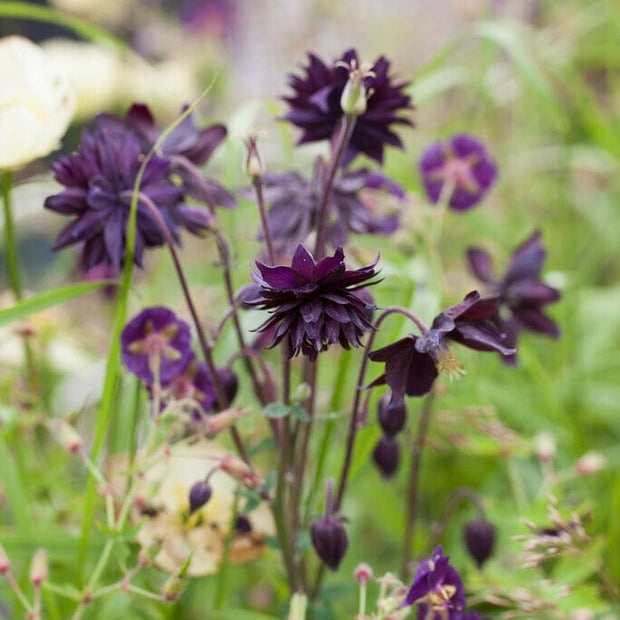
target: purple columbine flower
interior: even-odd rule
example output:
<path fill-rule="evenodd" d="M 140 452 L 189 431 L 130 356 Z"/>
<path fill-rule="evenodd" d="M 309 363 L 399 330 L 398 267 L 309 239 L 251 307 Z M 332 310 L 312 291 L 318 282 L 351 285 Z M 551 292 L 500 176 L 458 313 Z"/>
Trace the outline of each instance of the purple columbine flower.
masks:
<path fill-rule="evenodd" d="M 376 275 L 375 266 L 377 261 L 356 270 L 347 270 L 344 261 L 344 252 L 340 246 L 332 256 L 326 257 L 317 262 L 303 246 L 299 245 L 294 255 L 291 266 L 268 266 L 257 260 L 258 273 L 253 274 L 254 281 L 261 286 L 259 298 L 247 303 L 270 311 L 271 315 L 256 331 L 274 330 L 270 349 L 286 338 L 290 358 L 300 352 L 314 360 L 319 352 L 327 349 L 329 344 L 338 343 L 344 348 L 361 346 L 360 337 L 373 327 L 368 320 L 369 307 L 355 291 L 378 281 L 368 282 Z"/>
<path fill-rule="evenodd" d="M 342 93 L 349 79 L 350 70 L 346 67 L 361 67 L 356 49 L 349 49 L 332 65 L 325 64 L 317 55 L 308 54 L 309 64 L 303 68 L 305 75 L 289 75 L 289 85 L 295 93 L 283 98 L 291 108 L 283 118 L 303 130 L 299 144 L 329 139 L 333 136 L 344 114 L 340 102 Z M 359 152 L 382 164 L 385 144 L 402 148 L 402 143 L 397 134 L 392 131 L 391 126 L 397 124 L 412 125 L 411 121 L 400 115 L 403 111 L 412 108 L 410 97 L 403 92 L 408 82 L 394 83 L 389 74 L 390 62 L 381 55 L 365 74 L 363 85 L 367 94 L 366 111 L 357 117 L 352 135 L 341 165 L 346 166 Z"/>
<path fill-rule="evenodd" d="M 281 245 L 280 252 L 289 255 L 300 243 L 304 243 L 309 235 L 316 231 L 322 193 L 321 188 L 325 170 L 325 164 L 319 159 L 315 168 L 313 177 L 309 182 L 296 173 L 292 172 L 281 174 L 266 174 L 262 177 L 265 201 L 269 204 L 268 219 L 273 240 Z M 405 194 L 401 187 L 382 174 L 365 169 L 344 173 L 336 179 L 330 198 L 330 218 L 327 225 L 326 239 L 334 248 L 347 243 L 349 233 L 388 235 L 396 230 L 399 222 L 397 214 L 379 215 L 374 213 L 362 194 L 363 190 L 376 191 L 385 191 L 400 200 L 404 200 Z"/>
<path fill-rule="evenodd" d="M 438 203 L 444 191 L 450 191 L 448 206 L 454 210 L 463 211 L 471 208 L 480 202 L 497 177 L 497 169 L 482 143 L 472 136 L 463 134 L 453 136 L 448 142 L 432 144 L 424 153 L 419 163 L 419 167 L 426 194 L 431 202 Z"/>
<path fill-rule="evenodd" d="M 433 552 L 430 558 L 421 562 L 416 571 L 413 583 L 406 596 L 403 606 L 407 606 L 415 604 L 418 606 L 418 620 L 462 620 L 465 603 L 464 588 L 458 572 L 449 563 L 449 557 L 443 555 L 443 548 L 439 545 Z"/>
<path fill-rule="evenodd" d="M 221 124 L 216 124 L 200 129 L 196 125 L 191 114 L 183 119 L 161 143 L 161 153 L 171 161 L 171 171 L 181 180 L 183 189 L 187 195 L 208 205 L 213 210 L 216 206 L 233 207 L 237 204 L 234 196 L 214 180 L 204 178 L 197 167 L 206 164 L 216 149 L 227 136 L 227 128 Z M 147 153 L 160 137 L 160 132 L 148 107 L 143 104 L 134 104 L 128 111 L 125 119 L 128 126 L 136 132 L 142 144 L 143 151 Z M 183 106 L 182 112 L 187 111 L 187 106 Z"/>
<path fill-rule="evenodd" d="M 193 356 L 191 349 L 191 337 L 189 325 L 177 317 L 173 311 L 164 307 L 151 307 L 144 310 L 128 322 L 121 334 L 121 349 L 123 363 L 130 372 L 149 384 L 154 384 L 156 376 L 162 385 L 166 384 L 183 373 Z"/>
<path fill-rule="evenodd" d="M 484 250 L 477 248 L 469 249 L 467 255 L 471 270 L 480 280 L 489 286 L 493 293 L 498 295 L 500 300 L 499 311 L 494 318 L 496 325 L 507 335 L 506 342 L 507 346 L 515 346 L 521 329 L 543 334 L 557 339 L 560 335 L 560 331 L 556 323 L 542 312 L 546 306 L 560 299 L 559 291 L 541 281 L 541 273 L 546 257 L 546 251 L 542 244 L 540 232 L 537 231 L 513 251 L 509 265 L 503 277 L 499 280 L 493 276 L 491 258 Z M 516 363 L 516 355 L 505 358 L 508 363 Z"/>
<path fill-rule="evenodd" d="M 459 372 L 458 362 L 448 348 L 448 341 L 455 341 L 469 348 L 480 351 L 496 351 L 504 355 L 514 354 L 515 349 L 505 346 L 503 334 L 499 332 L 492 322 L 492 318 L 497 314 L 498 297 L 480 299 L 478 291 L 471 291 L 462 302 L 443 311 L 434 319 L 430 329 L 420 336 L 412 334 L 387 346 L 369 353 L 371 361 L 385 362 L 385 372 L 370 385 L 378 385 L 386 383 L 391 387 L 394 402 L 400 402 L 405 396 L 420 396 L 429 392 L 439 372 L 454 374 Z"/>

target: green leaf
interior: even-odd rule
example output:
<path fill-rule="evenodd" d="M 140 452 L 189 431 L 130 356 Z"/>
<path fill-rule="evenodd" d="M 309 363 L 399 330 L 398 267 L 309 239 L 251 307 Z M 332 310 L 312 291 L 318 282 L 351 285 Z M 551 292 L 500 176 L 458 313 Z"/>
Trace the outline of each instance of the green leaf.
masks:
<path fill-rule="evenodd" d="M 280 419 L 285 417 L 291 414 L 291 408 L 290 406 L 280 402 L 274 402 L 268 404 L 263 410 L 264 415 L 269 418 Z"/>
<path fill-rule="evenodd" d="M 12 307 L 0 310 L 0 326 L 6 325 L 12 322 L 25 319 L 31 315 L 61 304 L 104 287 L 113 283 L 113 281 L 105 280 L 94 282 L 85 282 L 58 287 L 54 289 L 37 294 L 29 298 L 19 302 Z"/>
<path fill-rule="evenodd" d="M 290 405 L 290 413 L 293 417 L 298 419 L 303 422 L 309 422 L 310 418 L 306 410 L 302 406 L 298 404 Z"/>

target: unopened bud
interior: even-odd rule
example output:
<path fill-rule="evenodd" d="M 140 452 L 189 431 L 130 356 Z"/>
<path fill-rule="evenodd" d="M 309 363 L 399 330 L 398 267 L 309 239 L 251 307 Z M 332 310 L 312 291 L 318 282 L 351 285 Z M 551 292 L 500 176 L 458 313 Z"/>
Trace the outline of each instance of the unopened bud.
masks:
<path fill-rule="evenodd" d="M 209 435 L 215 435 L 233 426 L 239 418 L 246 414 L 246 410 L 238 409 L 228 409 L 210 416 L 205 419 L 206 433 Z"/>
<path fill-rule="evenodd" d="M 556 442 L 554 436 L 547 432 L 543 432 L 535 436 L 533 440 L 535 455 L 541 463 L 549 463 L 554 459 L 556 452 Z"/>
<path fill-rule="evenodd" d="M 364 563 L 360 563 L 355 567 L 354 572 L 354 577 L 359 584 L 366 583 L 373 577 L 373 572 L 371 568 L 368 564 Z"/>
<path fill-rule="evenodd" d="M 578 475 L 583 476 L 589 476 L 603 469 L 606 463 L 605 458 L 601 453 L 592 451 L 585 454 L 579 459 L 575 465 L 575 470 Z"/>
<path fill-rule="evenodd" d="M 48 425 L 50 432 L 58 442 L 70 452 L 75 454 L 81 451 L 82 447 L 82 439 L 73 426 L 69 425 L 63 418 L 53 418 Z"/>
<path fill-rule="evenodd" d="M 389 437 L 393 437 L 402 430 L 406 422 L 407 414 L 406 406 L 403 400 L 395 401 L 388 395 L 384 395 L 380 400 L 378 406 L 378 417 L 380 425 L 385 435 Z"/>
<path fill-rule="evenodd" d="M 464 538 L 467 549 L 476 562 L 480 569 L 492 554 L 495 542 L 495 526 L 484 518 L 469 521 L 464 528 Z"/>
<path fill-rule="evenodd" d="M 48 578 L 48 558 L 47 551 L 42 548 L 38 549 L 33 557 L 30 572 L 30 582 L 36 587 L 40 587 L 43 582 Z"/>
<path fill-rule="evenodd" d="M 229 405 L 233 402 L 238 390 L 238 379 L 236 373 L 228 367 L 222 367 L 217 369 L 217 374 L 225 393 Z"/>
<path fill-rule="evenodd" d="M 246 139 L 245 143 L 247 151 L 245 162 L 245 171 L 248 176 L 253 179 L 258 179 L 265 173 L 265 169 L 257 147 L 258 132 L 251 133 Z"/>
<path fill-rule="evenodd" d="M 298 403 L 302 403 L 310 398 L 312 391 L 311 387 L 307 382 L 303 382 L 297 386 L 293 393 L 291 400 Z"/>
<path fill-rule="evenodd" d="M 3 575 L 10 571 L 11 564 L 9 558 L 1 544 L 0 547 L 0 574 Z"/>
<path fill-rule="evenodd" d="M 395 438 L 384 435 L 377 444 L 373 453 L 373 459 L 383 477 L 386 479 L 391 478 L 397 470 L 400 458 L 400 446 Z"/>
<path fill-rule="evenodd" d="M 311 527 L 311 541 L 316 552 L 319 557 L 332 571 L 336 571 L 346 552 L 348 545 L 348 537 L 341 518 L 334 516 L 328 516 L 320 519 L 313 523 Z"/>
<path fill-rule="evenodd" d="M 221 470 L 230 475 L 231 477 L 240 482 L 250 489 L 254 489 L 260 487 L 263 483 L 262 478 L 245 462 L 230 454 L 228 454 L 222 458 L 219 465 Z"/>
<path fill-rule="evenodd" d="M 189 492 L 189 511 L 190 515 L 203 506 L 208 502 L 212 495 L 212 489 L 206 480 L 201 480 L 195 483 L 194 483 Z"/>
<path fill-rule="evenodd" d="M 183 591 L 185 584 L 185 580 L 178 575 L 174 574 L 168 578 L 162 590 L 162 595 L 165 601 L 172 602 L 177 600 Z"/>
<path fill-rule="evenodd" d="M 243 536 L 249 535 L 252 531 L 252 527 L 251 523 L 248 518 L 240 514 L 235 520 L 234 529 L 236 534 Z"/>

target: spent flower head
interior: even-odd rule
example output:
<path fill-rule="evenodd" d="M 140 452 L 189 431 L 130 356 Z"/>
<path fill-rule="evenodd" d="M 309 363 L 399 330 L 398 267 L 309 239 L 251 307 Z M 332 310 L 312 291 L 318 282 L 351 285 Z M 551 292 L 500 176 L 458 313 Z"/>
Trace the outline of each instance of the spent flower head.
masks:
<path fill-rule="evenodd" d="M 387 383 L 392 390 L 393 400 L 398 403 L 406 396 L 420 396 L 429 392 L 436 378 L 440 372 L 451 375 L 461 372 L 456 356 L 448 349 L 448 341 L 457 342 L 471 349 L 482 351 L 495 351 L 505 355 L 513 354 L 515 350 L 504 345 L 504 338 L 491 321 L 497 310 L 498 298 L 480 298 L 478 291 L 471 291 L 462 302 L 443 311 L 434 319 L 430 329 L 426 330 L 421 336 L 411 334 L 385 347 L 371 352 L 369 356 L 372 361 L 385 362 L 385 372 L 372 385 Z"/>
<path fill-rule="evenodd" d="M 331 344 L 339 343 L 344 349 L 361 346 L 361 336 L 373 327 L 368 319 L 368 304 L 356 293 L 362 288 L 374 283 L 376 261 L 359 269 L 347 270 L 344 260 L 344 252 L 340 246 L 332 256 L 326 257 L 317 262 L 304 246 L 298 245 L 291 266 L 268 266 L 257 260 L 258 273 L 253 274 L 255 282 L 260 285 L 259 297 L 247 303 L 270 311 L 271 316 L 255 330 L 272 332 L 271 349 L 283 340 L 287 343 L 289 357 L 302 353 L 313 360 Z"/>
<path fill-rule="evenodd" d="M 470 267 L 474 274 L 492 290 L 499 298 L 499 310 L 494 319 L 496 324 L 507 336 L 506 345 L 516 346 L 519 333 L 522 329 L 556 338 L 560 336 L 560 330 L 554 321 L 544 314 L 544 307 L 561 299 L 558 290 L 542 282 L 541 273 L 546 257 L 546 250 L 542 244 L 540 231 L 536 231 L 513 251 L 509 264 L 504 275 L 498 279 L 493 275 L 491 259 L 487 252 L 479 248 L 469 248 L 467 255 Z M 507 362 L 513 363 L 517 360 L 514 355 L 506 358 Z"/>
<path fill-rule="evenodd" d="M 336 61 L 331 66 L 312 53 L 308 55 L 309 63 L 303 69 L 304 75 L 291 75 L 288 82 L 294 94 L 283 98 L 291 108 L 283 118 L 303 130 L 299 144 L 332 138 L 345 114 L 342 103 L 349 113 L 356 115 L 356 123 L 342 161 L 344 167 L 358 154 L 362 153 L 381 164 L 383 160 L 384 146 L 389 145 L 402 148 L 402 141 L 392 129 L 392 125 L 399 124 L 411 125 L 411 121 L 402 116 L 402 112 L 412 108 L 410 97 L 403 92 L 408 82 L 395 83 L 389 74 L 390 62 L 382 55 L 369 67 L 361 65 L 356 49 L 349 49 Z"/>
<path fill-rule="evenodd" d="M 443 194 L 448 191 L 450 196 L 445 196 L 448 205 L 452 210 L 463 211 L 469 209 L 478 204 L 495 181 L 497 173 L 496 167 L 482 143 L 472 136 L 464 134 L 454 135 L 448 142 L 439 142 L 432 145 L 423 153 L 419 166 L 423 184 L 429 200 L 435 204 L 444 198 Z"/>

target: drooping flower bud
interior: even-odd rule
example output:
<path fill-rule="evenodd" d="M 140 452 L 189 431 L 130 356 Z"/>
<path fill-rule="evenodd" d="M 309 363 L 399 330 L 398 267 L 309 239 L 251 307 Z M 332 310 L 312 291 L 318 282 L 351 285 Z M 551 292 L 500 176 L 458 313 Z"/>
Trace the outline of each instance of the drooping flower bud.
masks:
<path fill-rule="evenodd" d="M 48 578 L 48 559 L 47 550 L 43 548 L 39 548 L 36 552 L 32 560 L 30 574 L 30 582 L 36 587 L 40 587 L 43 582 Z"/>
<path fill-rule="evenodd" d="M 394 474 L 399 464 L 400 450 L 400 446 L 395 438 L 384 435 L 377 444 L 373 453 L 373 459 L 383 477 L 387 479 L 391 478 Z"/>
<path fill-rule="evenodd" d="M 243 484 L 248 488 L 255 489 L 261 486 L 265 482 L 247 463 L 236 457 L 231 454 L 226 454 L 220 461 L 219 467 L 223 471 L 239 482 Z"/>
<path fill-rule="evenodd" d="M 0 575 L 4 575 L 10 571 L 11 564 L 10 560 L 3 547 L 0 544 Z"/>
<path fill-rule="evenodd" d="M 225 392 L 229 405 L 233 402 L 238 390 L 238 379 L 236 374 L 230 367 L 222 367 L 217 369 L 217 374 Z"/>
<path fill-rule="evenodd" d="M 189 494 L 189 513 L 190 515 L 203 506 L 208 502 L 212 495 L 212 489 L 207 480 L 200 480 L 192 485 Z"/>
<path fill-rule="evenodd" d="M 317 554 L 320 558 L 332 571 L 336 571 L 346 552 L 348 545 L 348 537 L 343 523 L 341 518 L 331 515 L 320 519 L 314 522 L 311 527 L 311 540 L 314 548 Z"/>
<path fill-rule="evenodd" d="M 495 542 L 496 532 L 495 526 L 490 522 L 483 518 L 470 520 L 464 528 L 464 541 L 469 552 L 476 562 L 480 569 L 492 554 Z"/>
<path fill-rule="evenodd" d="M 378 406 L 378 417 L 380 425 L 384 433 L 388 437 L 393 437 L 402 430 L 406 422 L 407 416 L 407 409 L 404 400 L 395 401 L 387 394 L 380 399 Z"/>

